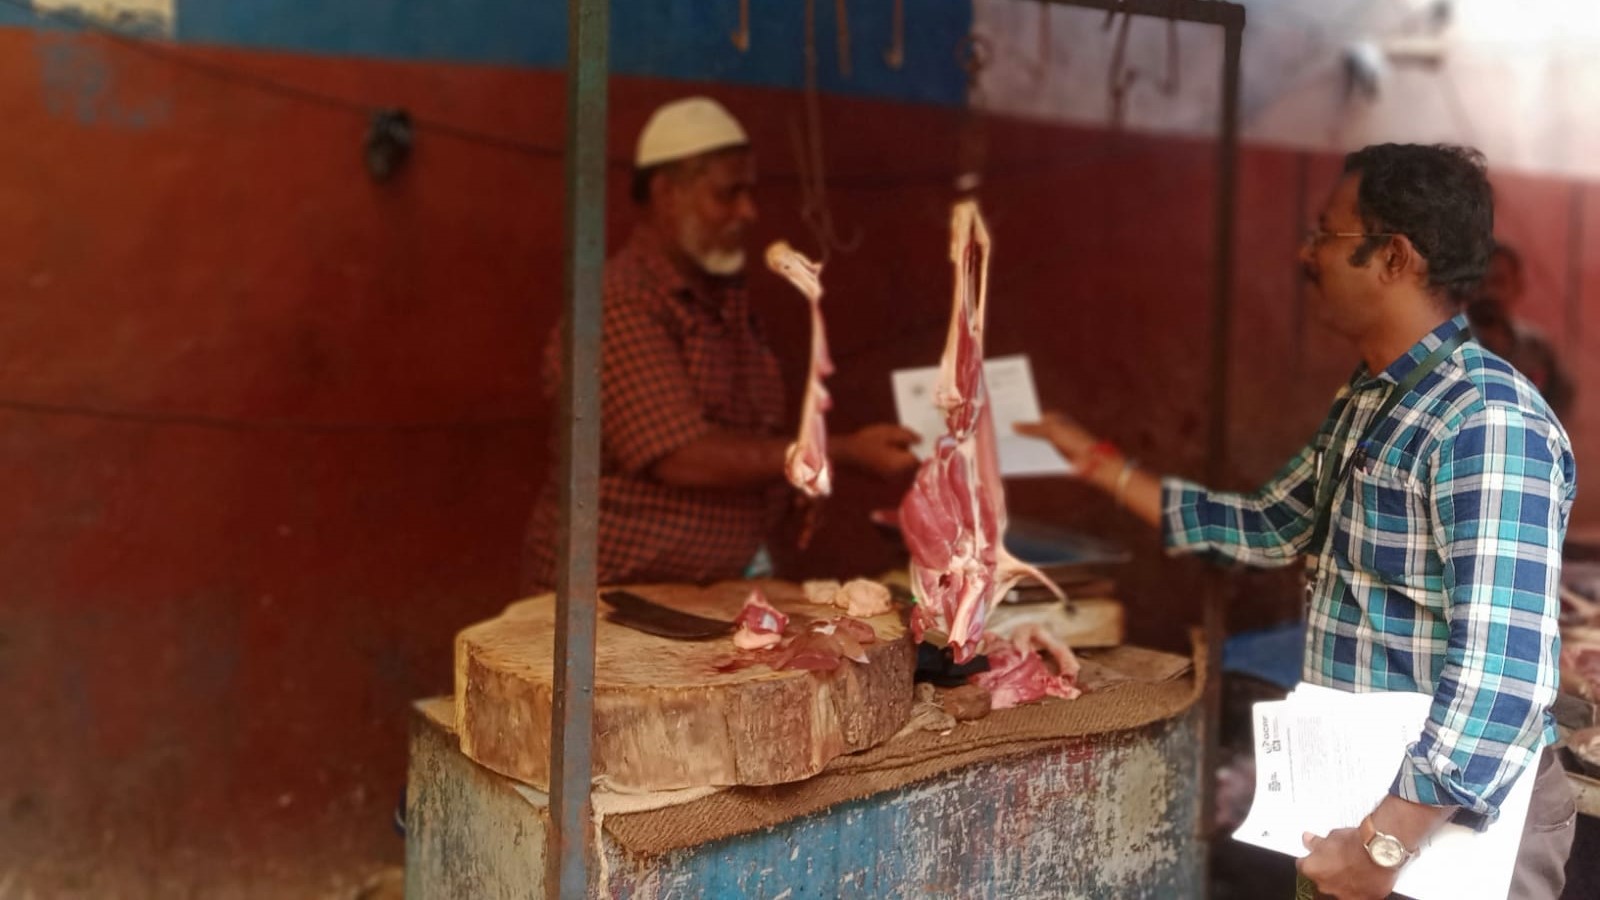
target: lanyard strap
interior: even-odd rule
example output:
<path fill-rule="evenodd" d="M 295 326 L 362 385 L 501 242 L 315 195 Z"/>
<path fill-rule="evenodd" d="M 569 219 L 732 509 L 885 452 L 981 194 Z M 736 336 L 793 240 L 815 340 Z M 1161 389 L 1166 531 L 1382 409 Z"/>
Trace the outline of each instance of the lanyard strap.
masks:
<path fill-rule="evenodd" d="M 1329 453 L 1342 454 L 1354 415 L 1343 416 L 1332 442 L 1318 459 L 1319 482 L 1316 490 L 1315 526 L 1311 540 L 1307 547 L 1308 553 L 1320 555 L 1330 527 L 1333 496 L 1339 483 L 1347 477 L 1360 452 L 1353 452 L 1339 466 L 1327 465 L 1323 458 Z M 1357 443 L 1358 447 L 1365 443 L 1390 414 L 1417 386 L 1421 381 L 1468 339 L 1468 330 L 1462 329 L 1447 338 L 1393 388 L 1367 425 Z M 1348 407 L 1353 412 L 1354 398 Z"/>

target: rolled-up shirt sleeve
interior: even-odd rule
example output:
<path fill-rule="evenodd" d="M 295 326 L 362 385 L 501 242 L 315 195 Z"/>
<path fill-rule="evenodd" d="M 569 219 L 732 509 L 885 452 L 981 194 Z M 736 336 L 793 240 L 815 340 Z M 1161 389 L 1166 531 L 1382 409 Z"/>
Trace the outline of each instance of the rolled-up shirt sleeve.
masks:
<path fill-rule="evenodd" d="M 1390 791 L 1402 798 L 1429 805 L 1462 807 L 1464 823 L 1482 828 L 1495 819 L 1512 785 L 1536 758 L 1546 741 L 1547 712 L 1557 693 L 1560 553 L 1575 466 L 1552 424 L 1511 407 L 1493 406 L 1473 414 L 1432 453 L 1432 506 L 1434 538 L 1442 561 L 1449 641 L 1429 717 L 1420 739 L 1410 746 Z"/>
<path fill-rule="evenodd" d="M 1316 450 L 1308 445 L 1261 488 L 1250 494 L 1212 491 L 1191 482 L 1171 477 L 1162 480 L 1162 542 L 1170 554 L 1194 554 L 1259 567 L 1284 567 L 1299 558 L 1311 536 L 1315 496 Z"/>

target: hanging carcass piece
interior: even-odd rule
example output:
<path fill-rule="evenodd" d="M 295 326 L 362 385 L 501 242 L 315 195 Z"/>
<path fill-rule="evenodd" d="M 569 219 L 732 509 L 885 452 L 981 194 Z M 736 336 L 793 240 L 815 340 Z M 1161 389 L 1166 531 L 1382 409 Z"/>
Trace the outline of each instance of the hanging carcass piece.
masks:
<path fill-rule="evenodd" d="M 987 230 L 974 202 L 964 200 L 953 207 L 951 227 L 951 259 L 955 269 L 954 304 L 935 392 L 935 404 L 944 414 L 949 435 L 959 441 L 965 440 L 976 426 L 980 410 L 988 403 L 983 384 L 983 336 L 987 283 L 987 270 L 990 242 Z"/>
<path fill-rule="evenodd" d="M 976 203 L 966 200 L 953 208 L 951 256 L 956 276 L 954 306 L 934 401 L 944 412 L 950 435 L 961 442 L 971 437 L 977 473 L 976 490 L 985 495 L 986 509 L 993 519 L 992 540 L 996 565 L 996 603 L 1025 575 L 1045 585 L 1061 599 L 1065 599 L 1058 587 L 1035 568 L 1011 556 L 1002 543 L 1007 524 L 1004 487 L 999 465 L 998 443 L 983 371 L 988 265 L 992 243 Z"/>
<path fill-rule="evenodd" d="M 1008 523 L 1003 480 L 1000 472 L 998 445 L 992 413 L 985 398 L 973 436 L 975 467 L 978 474 L 978 490 L 985 495 L 987 509 L 992 516 L 994 535 L 992 540 L 996 565 L 993 603 L 997 603 L 1025 576 L 1047 587 L 1059 600 L 1066 601 L 1065 595 L 1058 585 L 1035 567 L 1011 555 L 1003 543 Z"/>
<path fill-rule="evenodd" d="M 917 604 L 910 619 L 915 639 L 951 646 L 957 662 L 967 662 L 976 651 L 977 641 L 969 639 L 981 633 L 981 615 L 974 631 L 972 627 L 975 612 L 987 609 L 992 592 L 995 564 L 993 548 L 984 535 L 983 522 L 985 517 L 983 492 L 976 489 L 976 473 L 970 451 L 972 442 L 959 443 L 947 435 L 937 441 L 933 453 L 920 469 L 913 485 L 898 509 L 902 533 L 911 555 L 910 575 Z"/>
<path fill-rule="evenodd" d="M 950 645 L 956 662 L 965 662 L 977 653 L 988 612 L 1023 575 L 1031 575 L 1060 596 L 1060 590 L 1035 569 L 1010 555 L 1003 546 L 1006 515 L 996 438 L 983 377 L 983 336 L 990 241 L 976 204 L 966 200 L 953 209 L 951 255 L 955 273 L 953 312 L 934 402 L 944 413 L 949 433 L 938 441 L 900 507 L 901 530 L 912 556 L 910 572 L 918 605 L 912 616 L 913 636 Z"/>
<path fill-rule="evenodd" d="M 828 458 L 825 415 L 831 406 L 831 399 L 822 380 L 832 374 L 833 366 L 829 356 L 820 304 L 822 289 L 819 278 L 821 267 L 793 249 L 785 242 L 780 241 L 771 245 L 765 254 L 768 268 L 790 281 L 806 298 L 810 307 L 812 332 L 810 360 L 797 441 L 788 447 L 785 464 L 786 477 L 798 489 L 810 497 L 827 496 L 831 491 L 831 465 Z"/>

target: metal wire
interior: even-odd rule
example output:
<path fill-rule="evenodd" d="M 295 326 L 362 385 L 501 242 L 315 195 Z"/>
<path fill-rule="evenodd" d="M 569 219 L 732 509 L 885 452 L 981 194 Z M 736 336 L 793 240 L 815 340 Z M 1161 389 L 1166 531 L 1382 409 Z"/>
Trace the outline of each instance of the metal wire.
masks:
<path fill-rule="evenodd" d="M 72 11 L 39 9 L 27 0 L 0 0 L 0 4 L 24 11 L 40 21 L 53 22 L 102 37 L 130 51 L 224 82 L 314 105 L 355 113 L 367 119 L 375 112 L 393 105 L 389 103 L 372 103 L 327 93 L 199 59 L 175 50 L 171 45 L 128 34 Z M 474 130 L 445 121 L 413 116 L 412 125 L 415 130 L 478 145 L 536 157 L 560 158 L 562 151 L 560 147 L 525 141 L 509 136 Z"/>
<path fill-rule="evenodd" d="M 835 0 L 837 65 L 841 78 L 849 79 L 851 72 L 851 65 L 850 61 L 851 49 L 850 33 L 847 0 Z"/>
<path fill-rule="evenodd" d="M 839 238 L 828 201 L 823 129 L 816 69 L 817 65 L 815 8 L 817 0 L 805 0 L 805 85 L 804 89 L 805 125 L 800 126 L 791 121 L 791 133 L 801 191 L 800 217 L 812 234 L 819 248 L 818 257 L 820 262 L 826 263 L 834 250 L 851 253 L 860 246 L 863 236 L 858 227 L 848 242 Z"/>

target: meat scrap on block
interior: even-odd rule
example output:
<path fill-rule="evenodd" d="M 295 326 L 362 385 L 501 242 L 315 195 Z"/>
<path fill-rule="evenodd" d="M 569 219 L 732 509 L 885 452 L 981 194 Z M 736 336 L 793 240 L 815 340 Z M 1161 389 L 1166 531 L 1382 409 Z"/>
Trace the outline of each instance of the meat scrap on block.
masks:
<path fill-rule="evenodd" d="M 772 605 L 760 588 L 752 588 L 735 620 L 738 627 L 733 636 L 733 644 L 742 651 L 758 651 L 744 657 L 730 660 L 720 666 L 718 671 L 731 671 L 757 662 L 764 663 L 774 670 L 795 669 L 828 672 L 838 669 L 845 660 L 863 664 L 868 662 L 864 647 L 877 642 L 877 633 L 871 624 L 849 614 L 835 615 L 825 619 L 802 616 L 796 621 Z M 866 580 L 857 581 L 879 587 L 887 596 L 887 589 Z"/>
<path fill-rule="evenodd" d="M 990 692 L 992 709 L 1004 709 L 1033 702 L 1048 697 L 1075 699 L 1082 693 L 1075 683 L 1079 665 L 1071 650 L 1062 642 L 1035 626 L 1017 629 L 1009 640 L 991 632 L 985 636 L 985 649 L 990 665 L 989 671 L 972 676 L 971 682 Z"/>
<path fill-rule="evenodd" d="M 738 626 L 733 637 L 734 644 L 741 650 L 757 650 L 770 648 L 780 643 L 789 624 L 789 616 L 773 607 L 759 588 L 754 588 L 747 597 L 740 612 L 735 621 Z"/>
<path fill-rule="evenodd" d="M 938 439 L 899 508 L 901 530 L 911 554 L 910 577 L 918 604 L 910 619 L 914 638 L 948 646 L 956 663 L 968 662 L 983 645 L 987 614 L 1024 576 L 1033 578 L 1064 600 L 1059 588 L 1035 568 L 1013 557 L 1003 546 L 1007 518 L 998 458 L 998 445 L 983 370 L 988 265 L 991 243 L 976 202 L 963 201 L 953 207 L 951 229 L 951 256 L 955 277 L 952 312 L 934 400 L 944 417 L 948 433 Z M 1040 671 L 1061 681 L 1049 696 L 1076 696 L 1069 682 L 1076 668 L 1067 651 L 1054 676 L 1035 653 L 1017 651 L 1033 660 L 1012 664 L 1014 678 L 1034 677 Z"/>

